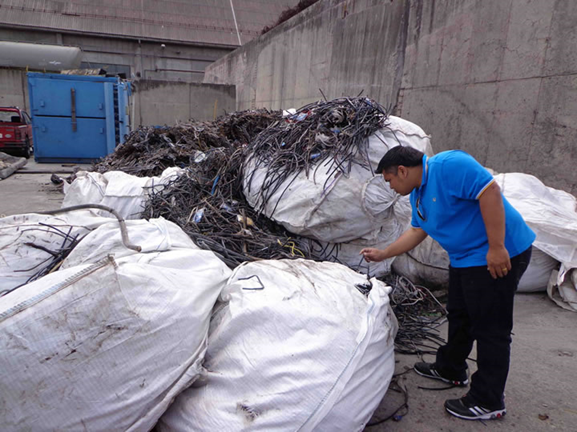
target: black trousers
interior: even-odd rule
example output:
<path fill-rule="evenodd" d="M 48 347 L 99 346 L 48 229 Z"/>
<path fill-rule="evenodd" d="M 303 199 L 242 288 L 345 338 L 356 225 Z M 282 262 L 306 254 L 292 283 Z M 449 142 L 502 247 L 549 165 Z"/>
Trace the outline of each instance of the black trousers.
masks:
<path fill-rule="evenodd" d="M 512 268 L 505 277 L 493 279 L 486 266 L 461 268 L 450 267 L 450 277 L 447 309 L 449 326 L 448 343 L 438 350 L 436 358 L 436 366 L 440 373 L 450 379 L 465 379 L 467 368 L 466 359 L 472 350 L 473 342 L 477 340 L 477 371 L 472 377 L 470 389 L 467 397 L 476 403 L 487 408 L 499 409 L 504 406 L 503 396 L 509 369 L 511 336 L 513 325 L 513 313 L 514 295 L 521 277 L 527 268 L 531 257 L 531 248 L 510 259 Z"/>

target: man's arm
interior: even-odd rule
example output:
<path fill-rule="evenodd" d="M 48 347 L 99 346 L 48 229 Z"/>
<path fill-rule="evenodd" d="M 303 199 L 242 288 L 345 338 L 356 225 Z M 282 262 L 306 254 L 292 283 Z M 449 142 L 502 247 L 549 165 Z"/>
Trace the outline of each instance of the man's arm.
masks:
<path fill-rule="evenodd" d="M 383 250 L 381 250 L 374 248 L 365 248 L 359 253 L 362 254 L 367 262 L 378 262 L 404 253 L 412 249 L 422 242 L 427 237 L 427 233 L 421 228 L 411 227 L 406 231 L 394 242 Z"/>
<path fill-rule="evenodd" d="M 504 277 L 511 268 L 511 264 L 509 254 L 505 246 L 505 213 L 500 189 L 497 183 L 493 182 L 478 198 L 482 215 L 484 222 L 489 244 L 489 249 L 487 255 L 488 270 L 493 278 Z"/>

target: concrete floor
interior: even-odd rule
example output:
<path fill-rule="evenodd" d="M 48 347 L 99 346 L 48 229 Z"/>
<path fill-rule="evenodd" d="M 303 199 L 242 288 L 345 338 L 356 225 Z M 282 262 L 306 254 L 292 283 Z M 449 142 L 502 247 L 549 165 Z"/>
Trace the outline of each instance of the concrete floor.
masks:
<path fill-rule="evenodd" d="M 388 421 L 380 425 L 366 428 L 366 431 L 381 432 L 423 432 L 516 431 L 525 432 L 558 431 L 577 432 L 577 313 L 566 311 L 556 306 L 544 293 L 516 295 L 515 323 L 512 352 L 512 362 L 506 393 L 507 415 L 502 421 L 470 422 L 453 418 L 444 411 L 443 405 L 444 399 L 460 397 L 467 391 L 461 388 L 442 391 L 421 390 L 418 386 L 430 387 L 443 386 L 442 383 L 421 377 L 410 371 L 400 378 L 409 391 L 409 413 L 399 421 Z M 59 187 L 51 184 L 50 171 L 72 171 L 73 167 L 56 164 L 38 164 L 30 160 L 26 166 L 10 177 L 0 181 L 0 216 L 55 209 L 59 208 L 63 197 Z M 403 402 L 397 392 L 389 391 L 375 414 L 375 418 L 385 417 Z M 397 360 L 397 373 L 404 371 L 419 359 L 414 356 L 398 355 Z M 32 174 L 31 171 L 49 171 L 45 174 Z M 441 327 L 442 335 L 446 337 L 446 325 Z M 475 371 L 475 364 L 470 361 L 470 370 Z M 431 357 L 424 360 L 432 361 Z"/>
<path fill-rule="evenodd" d="M 50 179 L 52 172 L 56 172 L 60 177 L 66 177 L 72 173 L 75 168 L 86 169 L 91 165 L 59 164 L 36 163 L 31 157 L 26 165 L 7 178 L 0 181 L 0 216 L 4 216 L 25 213 L 53 210 L 60 208 L 64 196 L 61 191 L 61 187 L 53 184 Z M 47 172 L 42 174 L 36 173 L 40 171 Z"/>
<path fill-rule="evenodd" d="M 422 390 L 417 387 L 447 387 L 442 382 L 424 378 L 411 371 L 401 377 L 409 393 L 409 413 L 398 422 L 390 421 L 378 426 L 366 428 L 366 431 L 381 432 L 427 432 L 434 431 L 457 432 L 482 431 L 521 431 L 525 432 L 558 431 L 577 432 L 577 313 L 564 310 L 553 303 L 545 293 L 517 294 L 515 302 L 515 309 L 511 366 L 506 391 L 507 414 L 504 419 L 483 422 L 474 422 L 457 419 L 445 412 L 443 404 L 446 399 L 462 397 L 468 388 L 457 388 L 441 391 Z M 389 391 L 375 414 L 375 419 L 383 418 L 403 402 L 400 394 Z M 419 360 L 416 356 L 398 355 L 396 373 L 402 372 Z M 446 338 L 447 324 L 441 326 L 441 334 Z M 475 362 L 468 362 L 472 374 L 476 369 Z M 424 361 L 434 361 L 434 357 L 426 356 Z M 470 358 L 477 357 L 474 351 Z"/>

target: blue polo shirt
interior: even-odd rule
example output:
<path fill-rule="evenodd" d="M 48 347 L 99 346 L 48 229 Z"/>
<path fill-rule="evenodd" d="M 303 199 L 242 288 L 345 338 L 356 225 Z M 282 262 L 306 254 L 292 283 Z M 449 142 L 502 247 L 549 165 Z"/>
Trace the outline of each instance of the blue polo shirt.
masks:
<path fill-rule="evenodd" d="M 421 186 L 413 190 L 409 196 L 412 207 L 412 226 L 422 229 L 442 246 L 449 254 L 451 266 L 458 268 L 487 265 L 486 256 L 489 247 L 487 235 L 478 200 L 481 195 L 494 181 L 492 175 L 470 155 L 462 151 L 454 150 L 440 153 L 430 158 L 423 156 L 423 173 Z M 506 219 L 505 246 L 512 258 L 530 247 L 536 237 L 534 233 L 527 225 L 518 211 L 503 197 L 503 201 Z"/>

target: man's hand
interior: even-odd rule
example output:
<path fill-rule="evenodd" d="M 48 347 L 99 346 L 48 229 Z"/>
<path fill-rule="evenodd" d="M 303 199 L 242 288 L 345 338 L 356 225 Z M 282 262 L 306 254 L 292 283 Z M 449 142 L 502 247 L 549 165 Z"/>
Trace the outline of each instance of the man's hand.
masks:
<path fill-rule="evenodd" d="M 406 231 L 394 242 L 383 250 L 375 248 L 365 248 L 360 251 L 360 254 L 364 256 L 364 259 L 368 262 L 379 262 L 389 258 L 395 257 L 412 249 L 423 241 L 427 236 L 426 232 L 420 228 L 411 227 Z"/>
<path fill-rule="evenodd" d="M 382 261 L 387 258 L 385 251 L 374 248 L 365 248 L 360 251 L 360 252 L 364 257 L 364 259 L 368 262 L 378 262 Z"/>
<path fill-rule="evenodd" d="M 511 269 L 511 264 L 509 254 L 507 250 L 504 246 L 499 247 L 490 247 L 486 256 L 488 265 L 488 270 L 493 278 L 497 280 L 497 277 L 505 277 Z"/>

